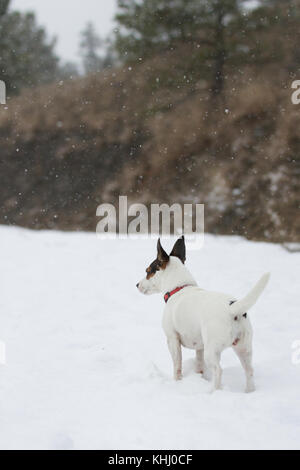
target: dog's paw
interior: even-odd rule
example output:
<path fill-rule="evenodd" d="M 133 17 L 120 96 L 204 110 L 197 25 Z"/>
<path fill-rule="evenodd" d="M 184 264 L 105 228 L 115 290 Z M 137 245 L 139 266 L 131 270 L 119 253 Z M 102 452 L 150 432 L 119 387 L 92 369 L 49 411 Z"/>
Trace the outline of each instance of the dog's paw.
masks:
<path fill-rule="evenodd" d="M 181 371 L 177 371 L 174 375 L 175 382 L 176 381 L 182 380 L 182 373 Z"/>
<path fill-rule="evenodd" d="M 213 385 L 212 385 L 209 391 L 209 394 L 212 394 L 218 391 L 222 391 L 223 389 L 222 385 L 221 385 L 217 387 Z"/>
<path fill-rule="evenodd" d="M 202 375 L 202 378 L 208 381 L 212 380 L 211 379 L 211 377 L 208 371 L 206 370 L 205 369 Z"/>
<path fill-rule="evenodd" d="M 251 393 L 255 391 L 255 385 L 253 384 L 249 384 L 251 385 L 247 385 L 245 389 L 245 393 Z"/>

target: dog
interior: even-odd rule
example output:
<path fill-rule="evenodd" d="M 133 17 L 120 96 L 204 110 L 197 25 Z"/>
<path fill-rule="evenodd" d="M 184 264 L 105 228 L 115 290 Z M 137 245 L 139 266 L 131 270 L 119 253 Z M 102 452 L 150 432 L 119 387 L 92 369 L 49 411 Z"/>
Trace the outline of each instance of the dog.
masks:
<path fill-rule="evenodd" d="M 208 291 L 200 288 L 191 274 L 185 266 L 186 256 L 186 251 L 184 235 L 175 242 L 175 244 L 169 256 L 162 247 L 159 238 L 157 244 L 157 258 L 146 268 L 146 277 L 136 284 L 138 290 L 144 294 L 164 293 L 165 304 L 166 303 L 163 316 L 163 328 L 167 338 L 168 347 L 173 361 L 174 371 L 174 379 L 179 381 L 182 377 L 182 346 L 196 351 L 196 372 L 203 374 L 204 378 L 208 379 L 210 373 L 213 391 L 221 388 L 221 382 L 222 370 L 220 366 L 220 359 L 222 351 L 231 346 L 239 358 L 246 375 L 246 392 L 251 392 L 255 390 L 252 361 L 252 327 L 247 312 L 254 305 L 266 286 L 271 273 L 264 274 L 254 287 L 243 299 L 239 300 L 223 293 Z"/>

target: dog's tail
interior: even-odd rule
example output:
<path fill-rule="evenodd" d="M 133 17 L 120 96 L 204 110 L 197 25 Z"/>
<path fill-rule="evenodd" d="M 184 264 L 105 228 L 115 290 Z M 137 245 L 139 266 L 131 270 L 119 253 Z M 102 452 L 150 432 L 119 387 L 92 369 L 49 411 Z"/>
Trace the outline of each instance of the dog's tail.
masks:
<path fill-rule="evenodd" d="M 260 279 L 250 292 L 242 299 L 233 303 L 230 307 L 230 312 L 232 316 L 237 317 L 236 320 L 238 320 L 242 314 L 243 315 L 254 305 L 265 288 L 268 282 L 270 277 L 270 273 L 265 273 Z"/>

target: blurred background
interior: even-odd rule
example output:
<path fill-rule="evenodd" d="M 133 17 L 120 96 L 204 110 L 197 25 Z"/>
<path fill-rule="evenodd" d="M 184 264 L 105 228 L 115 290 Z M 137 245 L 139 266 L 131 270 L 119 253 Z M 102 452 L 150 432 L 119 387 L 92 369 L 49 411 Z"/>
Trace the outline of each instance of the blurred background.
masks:
<path fill-rule="evenodd" d="M 103 202 L 117 203 L 119 195 L 127 195 L 130 203 L 205 203 L 205 230 L 212 233 L 237 234 L 253 239 L 279 242 L 300 241 L 300 105 L 291 104 L 292 82 L 300 78 L 300 0 L 134 0 L 76 1 L 0 0 L 0 77 L 7 85 L 7 104 L 0 106 L 0 223 L 39 229 L 96 230 L 96 207 Z"/>

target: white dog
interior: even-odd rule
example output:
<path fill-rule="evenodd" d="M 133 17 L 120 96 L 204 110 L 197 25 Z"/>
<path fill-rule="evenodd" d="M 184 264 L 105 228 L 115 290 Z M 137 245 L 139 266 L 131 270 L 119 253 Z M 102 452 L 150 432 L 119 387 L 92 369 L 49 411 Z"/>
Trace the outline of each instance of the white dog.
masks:
<path fill-rule="evenodd" d="M 137 284 L 138 289 L 144 294 L 163 293 L 166 304 L 163 317 L 163 328 L 167 337 L 168 346 L 173 360 L 175 380 L 180 380 L 182 376 L 182 361 L 181 346 L 196 350 L 196 370 L 207 378 L 207 367 L 212 371 L 212 390 L 219 389 L 221 385 L 221 374 L 220 359 L 221 353 L 225 348 L 232 347 L 238 356 L 246 374 L 246 392 L 255 391 L 252 362 L 252 328 L 246 312 L 253 306 L 264 289 L 270 277 L 270 273 L 264 274 L 252 290 L 241 300 L 237 301 L 230 296 L 222 293 L 207 291 L 198 287 L 196 282 L 185 266 L 185 243 L 183 235 L 175 244 L 169 257 L 162 247 L 159 239 L 157 246 L 157 257 L 146 270 L 146 277 Z"/>

